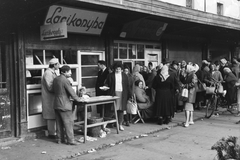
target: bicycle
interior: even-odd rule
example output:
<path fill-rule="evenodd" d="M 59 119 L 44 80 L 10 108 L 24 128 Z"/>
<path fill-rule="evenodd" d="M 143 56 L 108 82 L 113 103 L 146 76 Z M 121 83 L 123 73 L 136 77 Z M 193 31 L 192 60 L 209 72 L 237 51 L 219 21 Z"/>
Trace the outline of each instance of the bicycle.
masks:
<path fill-rule="evenodd" d="M 217 82 L 214 84 L 215 88 L 214 92 L 212 93 L 210 98 L 207 100 L 206 107 L 205 117 L 208 118 L 210 118 L 213 114 L 214 112 L 219 115 L 220 113 L 229 112 L 232 114 L 238 114 L 238 107 L 237 103 L 231 104 L 231 107 L 227 105 L 227 103 L 223 101 L 223 93 L 219 93 L 218 90 L 220 82 Z M 226 108 L 226 110 L 219 111 L 221 110 L 216 111 L 217 108 L 224 108 L 222 109 Z"/>

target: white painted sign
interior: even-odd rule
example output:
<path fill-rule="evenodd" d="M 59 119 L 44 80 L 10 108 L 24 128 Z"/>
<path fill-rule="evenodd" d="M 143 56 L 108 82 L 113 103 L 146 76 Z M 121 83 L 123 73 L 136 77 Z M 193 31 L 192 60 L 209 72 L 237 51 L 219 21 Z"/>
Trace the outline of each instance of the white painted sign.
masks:
<path fill-rule="evenodd" d="M 40 33 L 41 41 L 57 39 L 60 39 L 67 38 L 67 27 L 66 22 L 61 22 L 63 23 L 59 23 L 48 25 L 44 25 L 40 27 Z"/>
<path fill-rule="evenodd" d="M 44 23 L 46 25 L 64 22 L 66 22 L 68 27 L 67 26 L 68 32 L 80 33 L 91 34 L 97 34 L 97 35 L 101 34 L 101 32 L 103 28 L 106 21 L 107 15 L 107 13 L 96 12 L 92 11 L 85 10 L 72 8 L 55 5 L 54 5 L 50 7 Z"/>

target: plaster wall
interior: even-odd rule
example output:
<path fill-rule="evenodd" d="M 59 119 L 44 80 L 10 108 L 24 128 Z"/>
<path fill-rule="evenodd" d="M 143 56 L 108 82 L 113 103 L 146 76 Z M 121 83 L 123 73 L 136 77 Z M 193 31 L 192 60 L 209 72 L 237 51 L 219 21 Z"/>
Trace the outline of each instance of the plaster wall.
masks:
<path fill-rule="evenodd" d="M 204 11 L 205 1 L 206 3 L 206 12 L 214 14 L 218 13 L 217 12 L 217 3 L 222 3 L 223 5 L 223 16 L 229 17 L 237 19 L 240 19 L 240 1 L 236 0 L 193 0 L 193 9 L 199 10 L 200 11 Z M 160 1 L 168 3 L 185 7 L 186 5 L 186 0 L 157 0 Z"/>

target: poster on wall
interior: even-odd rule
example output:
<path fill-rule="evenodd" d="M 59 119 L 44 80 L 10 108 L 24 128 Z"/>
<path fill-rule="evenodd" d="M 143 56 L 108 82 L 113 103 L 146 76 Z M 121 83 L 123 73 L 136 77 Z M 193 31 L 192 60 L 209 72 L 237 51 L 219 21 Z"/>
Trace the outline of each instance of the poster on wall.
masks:
<path fill-rule="evenodd" d="M 55 5 L 54 5 L 49 8 L 47 15 L 45 19 L 44 24 L 47 25 L 64 22 L 66 22 L 67 26 L 68 32 L 79 33 L 90 34 L 94 34 L 98 35 L 102 33 L 101 32 L 105 24 L 106 20 L 108 14 L 106 13 L 91 11 L 80 9 L 73 8 Z"/>

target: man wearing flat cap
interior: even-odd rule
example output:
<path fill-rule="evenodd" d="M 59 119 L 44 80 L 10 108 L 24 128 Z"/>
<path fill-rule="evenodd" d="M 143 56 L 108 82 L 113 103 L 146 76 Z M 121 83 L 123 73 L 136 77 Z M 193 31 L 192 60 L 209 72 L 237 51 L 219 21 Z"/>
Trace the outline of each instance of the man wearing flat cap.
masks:
<path fill-rule="evenodd" d="M 59 61 L 57 58 L 52 58 L 49 62 L 49 68 L 45 69 L 47 70 L 45 71 L 41 81 L 42 99 L 42 110 L 43 118 L 47 121 L 48 137 L 52 139 L 55 139 L 56 133 L 56 128 L 55 113 L 53 105 L 54 99 L 53 88 L 53 81 L 57 76 L 56 71 L 58 71 L 60 66 Z"/>

